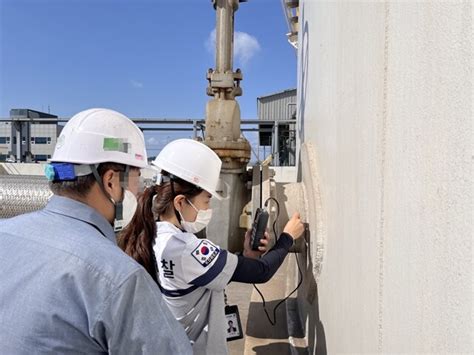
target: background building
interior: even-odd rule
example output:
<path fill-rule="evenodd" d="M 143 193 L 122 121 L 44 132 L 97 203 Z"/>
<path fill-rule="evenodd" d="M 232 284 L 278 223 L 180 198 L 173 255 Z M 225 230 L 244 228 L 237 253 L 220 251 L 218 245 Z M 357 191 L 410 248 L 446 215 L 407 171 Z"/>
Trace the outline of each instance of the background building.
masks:
<path fill-rule="evenodd" d="M 273 120 L 280 121 L 280 123 L 259 124 L 259 144 L 264 150 L 264 160 L 268 154 L 273 154 L 272 166 L 295 166 L 296 158 L 296 98 L 297 93 L 296 89 L 291 89 L 265 96 L 257 97 L 258 120 L 265 121 Z M 287 122 L 291 120 L 295 121 L 294 123 Z"/>
<path fill-rule="evenodd" d="M 0 122 L 0 161 L 11 161 L 14 159 L 12 149 L 12 126 L 11 122 Z"/>
<path fill-rule="evenodd" d="M 62 126 L 58 126 L 57 116 L 29 109 L 10 109 L 10 116 L 12 122 L 2 122 L 0 129 L 0 158 L 3 162 L 8 159 L 13 159 L 18 162 L 33 162 L 46 161 L 53 153 L 57 138 L 61 130 Z"/>

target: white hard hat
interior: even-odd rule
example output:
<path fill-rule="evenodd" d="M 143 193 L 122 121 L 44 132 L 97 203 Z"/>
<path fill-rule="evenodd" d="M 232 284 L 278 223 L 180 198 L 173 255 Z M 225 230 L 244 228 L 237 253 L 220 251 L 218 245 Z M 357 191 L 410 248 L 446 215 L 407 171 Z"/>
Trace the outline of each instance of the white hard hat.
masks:
<path fill-rule="evenodd" d="M 222 162 L 216 153 L 206 145 L 197 141 L 189 139 L 177 139 L 167 144 L 161 151 L 152 163 L 156 167 L 195 185 L 205 190 L 215 197 L 220 200 L 224 198 L 222 190 L 220 189 L 223 185 L 219 178 Z"/>
<path fill-rule="evenodd" d="M 147 167 L 147 157 L 143 133 L 131 120 L 121 113 L 112 110 L 100 108 L 95 108 L 80 112 L 72 117 L 67 123 L 59 136 L 51 162 L 63 162 L 77 164 L 97 164 L 107 162 L 112 162 L 142 168 Z"/>

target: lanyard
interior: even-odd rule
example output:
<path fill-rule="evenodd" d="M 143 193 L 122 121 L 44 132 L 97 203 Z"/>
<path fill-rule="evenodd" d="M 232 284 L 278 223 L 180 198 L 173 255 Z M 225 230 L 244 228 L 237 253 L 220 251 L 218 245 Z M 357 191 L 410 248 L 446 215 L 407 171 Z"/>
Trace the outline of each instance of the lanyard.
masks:
<path fill-rule="evenodd" d="M 243 338 L 243 331 L 240 318 L 238 307 L 237 305 L 229 305 L 227 302 L 227 296 L 224 289 L 225 316 L 226 320 L 226 335 L 227 341 L 231 341 L 241 339 Z"/>

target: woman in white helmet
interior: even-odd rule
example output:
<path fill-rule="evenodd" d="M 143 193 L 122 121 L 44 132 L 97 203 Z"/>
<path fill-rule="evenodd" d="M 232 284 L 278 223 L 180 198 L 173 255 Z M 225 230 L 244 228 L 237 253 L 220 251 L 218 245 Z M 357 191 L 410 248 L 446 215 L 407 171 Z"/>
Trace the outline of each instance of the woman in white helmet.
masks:
<path fill-rule="evenodd" d="M 170 309 L 183 326 L 191 342 L 195 354 L 227 354 L 224 291 L 226 285 L 231 281 L 250 283 L 260 283 L 268 281 L 282 263 L 294 240 L 302 235 L 304 228 L 297 213 L 289 220 L 275 246 L 263 256 L 259 258 L 266 250 L 266 239 L 261 240 L 263 245 L 259 251 L 252 251 L 249 246 L 247 232 L 243 255 L 236 255 L 224 250 L 209 240 L 197 238 L 195 234 L 207 226 L 212 216 L 210 201 L 212 197 L 222 199 L 221 193 L 217 190 L 221 165 L 220 159 L 212 150 L 202 143 L 188 139 L 178 139 L 168 144 L 160 153 L 153 163 L 161 172 L 156 185 L 148 188 L 139 199 L 137 211 L 129 226 L 119 236 L 119 246 L 145 267 L 158 284 Z"/>

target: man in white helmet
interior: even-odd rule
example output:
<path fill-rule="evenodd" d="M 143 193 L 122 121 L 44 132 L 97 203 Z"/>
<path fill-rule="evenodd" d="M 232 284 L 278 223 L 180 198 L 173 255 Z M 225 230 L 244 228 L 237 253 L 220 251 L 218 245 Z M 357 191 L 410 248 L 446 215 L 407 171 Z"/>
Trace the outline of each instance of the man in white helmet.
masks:
<path fill-rule="evenodd" d="M 120 230 L 129 222 L 137 206 L 136 195 L 139 189 L 140 169 L 148 165 L 143 135 L 137 126 L 121 113 L 105 109 L 91 109 L 76 114 L 65 126 L 58 140 L 53 157 L 45 172 L 54 195 L 43 210 L 6 220 L 0 222 L 0 268 L 2 272 L 0 279 L 0 353 L 9 354 L 58 353 L 105 354 L 192 354 L 187 337 L 182 327 L 174 318 L 163 301 L 158 287 L 142 267 L 118 248 L 114 231 Z"/>

